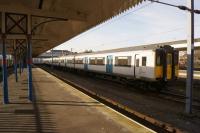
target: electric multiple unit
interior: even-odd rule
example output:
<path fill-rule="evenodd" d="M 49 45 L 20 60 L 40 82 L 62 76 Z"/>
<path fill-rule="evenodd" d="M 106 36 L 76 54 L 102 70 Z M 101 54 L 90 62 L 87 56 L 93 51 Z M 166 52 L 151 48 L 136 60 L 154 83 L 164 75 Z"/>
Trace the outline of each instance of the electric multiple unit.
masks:
<path fill-rule="evenodd" d="M 121 77 L 129 79 L 133 79 L 149 81 L 166 81 L 173 80 L 177 79 L 178 75 L 178 51 L 174 50 L 174 48 L 168 45 L 156 47 L 148 46 L 140 46 L 124 48 L 88 53 L 83 53 L 53 58 L 53 65 L 55 66 L 72 69 L 85 71 L 89 72 L 98 73 L 115 76 Z M 48 58 L 44 60 L 43 59 L 43 63 L 50 65 L 52 65 L 52 58 Z"/>
<path fill-rule="evenodd" d="M 11 56 L 7 55 L 6 59 L 5 63 L 6 61 L 6 66 L 8 67 L 12 67 L 13 65 L 13 58 Z M 3 63 L 2 56 L 0 56 L 0 60 L 1 64 Z M 0 68 L 1 70 L 1 66 Z"/>

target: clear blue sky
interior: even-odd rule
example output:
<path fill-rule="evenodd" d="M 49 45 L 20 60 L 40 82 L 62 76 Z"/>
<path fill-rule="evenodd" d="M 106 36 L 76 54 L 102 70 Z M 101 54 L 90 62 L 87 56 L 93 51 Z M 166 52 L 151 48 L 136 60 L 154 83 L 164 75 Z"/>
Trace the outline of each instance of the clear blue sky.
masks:
<path fill-rule="evenodd" d="M 102 24 L 97 26 L 92 29 L 87 31 L 55 48 L 56 49 L 70 50 L 72 48 L 73 51 L 79 52 L 91 49 L 95 51 L 109 49 L 124 47 L 159 42 L 186 39 L 187 31 L 187 12 L 171 7 L 154 3 L 147 2 L 143 2 L 143 3 L 116 17 Z M 195 15 L 195 37 L 200 37 L 200 15 Z M 177 5 L 186 5 L 187 0 L 159 0 L 161 1 Z M 195 0 L 195 9 L 200 9 L 200 0 Z"/>

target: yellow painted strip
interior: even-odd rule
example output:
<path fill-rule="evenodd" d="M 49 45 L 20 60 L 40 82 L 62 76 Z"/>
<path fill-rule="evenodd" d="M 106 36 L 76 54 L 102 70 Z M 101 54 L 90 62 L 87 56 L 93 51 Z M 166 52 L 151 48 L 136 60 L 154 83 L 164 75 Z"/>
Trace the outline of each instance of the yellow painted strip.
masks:
<path fill-rule="evenodd" d="M 167 78 L 168 80 L 172 78 L 172 66 L 171 65 L 167 65 Z"/>
<path fill-rule="evenodd" d="M 163 67 L 161 66 L 156 66 L 155 70 L 155 74 L 156 78 L 163 78 Z"/>
<path fill-rule="evenodd" d="M 178 77 L 179 73 L 179 69 L 177 64 L 175 67 L 175 76 Z"/>

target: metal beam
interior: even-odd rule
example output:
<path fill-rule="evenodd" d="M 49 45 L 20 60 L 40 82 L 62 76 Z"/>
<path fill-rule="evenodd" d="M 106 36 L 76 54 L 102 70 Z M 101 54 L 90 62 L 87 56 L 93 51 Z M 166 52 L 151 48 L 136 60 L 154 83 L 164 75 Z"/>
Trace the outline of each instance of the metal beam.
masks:
<path fill-rule="evenodd" d="M 186 108 L 186 113 L 191 114 L 192 112 L 192 97 L 193 81 L 193 68 L 194 52 L 194 11 L 193 13 L 194 7 L 194 0 L 187 0 L 188 4 L 188 9 L 189 7 L 192 11 L 193 12 L 188 12 L 188 33 L 187 56 L 187 72 L 186 89 L 186 105 L 185 110 Z"/>
<path fill-rule="evenodd" d="M 25 7 L 19 7 L 8 5 L 10 6 L 0 6 L 0 12 L 16 13 L 23 14 L 30 14 L 31 16 L 40 17 L 46 17 L 50 18 L 65 19 L 81 21 L 86 21 L 86 14 L 79 11 L 70 10 L 60 11 L 52 11 L 37 9 L 33 9 Z"/>
<path fill-rule="evenodd" d="M 40 34 L 36 35 L 32 35 L 32 38 L 30 39 L 35 40 L 41 40 L 48 41 L 48 40 L 51 35 L 43 35 Z M 22 35 L 14 34 L 12 35 L 7 35 L 7 40 L 11 40 L 20 39 L 27 39 L 27 36 L 26 35 Z M 2 39 L 1 35 L 0 38 L 1 39 Z"/>

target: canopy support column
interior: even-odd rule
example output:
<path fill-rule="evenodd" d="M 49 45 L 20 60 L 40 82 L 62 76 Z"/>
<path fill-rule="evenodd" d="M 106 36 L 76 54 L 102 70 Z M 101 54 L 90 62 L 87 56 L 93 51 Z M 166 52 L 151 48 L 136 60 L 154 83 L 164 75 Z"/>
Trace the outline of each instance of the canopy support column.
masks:
<path fill-rule="evenodd" d="M 5 45 L 6 41 L 5 22 L 5 12 L 2 12 L 1 15 L 2 18 L 1 19 L 2 23 L 1 21 L 2 26 L 1 24 L 2 40 L 2 68 L 3 74 L 2 72 L 3 80 L 3 102 L 4 104 L 8 104 L 9 103 L 8 88 L 7 74 L 7 70 L 6 57 L 6 45 L 5 47 L 6 43 Z"/>
<path fill-rule="evenodd" d="M 31 16 L 29 13 L 28 18 L 28 22 L 27 20 L 28 24 L 27 22 L 28 29 L 27 40 L 27 65 L 28 81 L 28 99 L 31 101 L 33 101 L 33 92 L 32 88 L 33 90 L 32 85 L 32 52 L 31 37 L 31 32 L 32 34 L 31 29 L 32 31 L 31 26 Z"/>
<path fill-rule="evenodd" d="M 5 47 L 6 40 L 6 36 L 4 33 L 2 36 L 2 59 L 3 57 L 2 62 L 2 68 L 3 74 L 2 72 L 3 76 L 3 95 L 4 93 L 3 100 L 4 104 L 8 104 L 9 103 L 8 88 L 7 73 L 7 66 L 6 51 L 6 45 Z"/>
<path fill-rule="evenodd" d="M 32 55 L 31 40 L 31 35 L 27 35 L 27 65 L 28 79 L 28 97 L 30 101 L 33 101 L 32 86 Z"/>
<path fill-rule="evenodd" d="M 18 78 L 17 69 L 17 63 L 16 50 L 14 50 L 14 68 L 15 78 L 16 82 L 18 82 Z"/>

